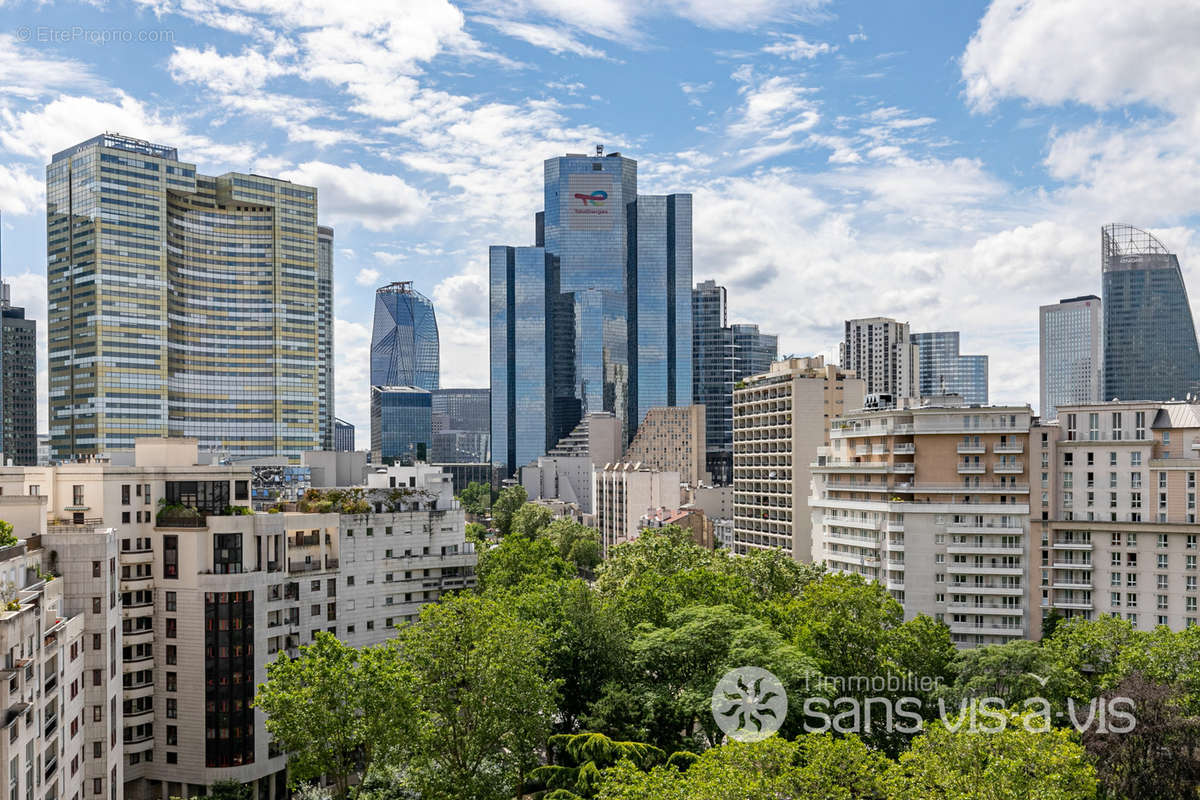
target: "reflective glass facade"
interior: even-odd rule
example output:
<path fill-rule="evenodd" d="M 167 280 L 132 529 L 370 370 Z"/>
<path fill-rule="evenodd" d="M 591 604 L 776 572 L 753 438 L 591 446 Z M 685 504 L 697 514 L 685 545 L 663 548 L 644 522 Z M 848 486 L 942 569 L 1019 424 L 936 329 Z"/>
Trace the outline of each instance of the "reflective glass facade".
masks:
<path fill-rule="evenodd" d="M 416 386 L 431 392 L 439 387 L 440 360 L 438 327 L 432 301 L 413 289 L 411 282 L 396 282 L 377 290 L 372 333 L 370 382 L 374 386 Z"/>
<path fill-rule="evenodd" d="M 1102 228 L 1102 263 L 1104 336 L 1103 399 L 1124 401 L 1184 399 L 1188 394 L 1200 392 L 1200 357 L 1193 319 L 1177 255 L 1171 253 L 1151 234 L 1127 225 L 1113 224 Z"/>
<path fill-rule="evenodd" d="M 692 381 L 694 402 L 706 406 L 706 468 L 715 484 L 725 485 L 732 482 L 732 440 L 733 422 L 732 395 L 735 384 L 749 376 L 767 372 L 777 357 L 777 336 L 761 333 L 755 324 L 727 325 L 727 290 L 710 279 L 696 285 L 692 293 Z"/>
<path fill-rule="evenodd" d="M 355 450 L 355 426 L 348 422 L 339 418 L 335 418 L 334 425 L 334 450 L 339 451 L 347 452 Z"/>
<path fill-rule="evenodd" d="M 920 395 L 926 397 L 954 394 L 961 395 L 965 403 L 971 405 L 986 405 L 988 401 L 988 357 L 983 355 L 960 355 L 960 334 L 955 330 L 911 334 L 911 342 L 918 346 L 919 379 Z"/>
<path fill-rule="evenodd" d="M 398 463 L 409 464 L 419 461 L 429 461 L 433 438 L 432 429 L 432 396 L 430 392 L 418 387 L 406 386 L 399 387 L 381 386 L 371 386 L 372 463 Z"/>
<path fill-rule="evenodd" d="M 0 327 L 0 396 L 2 400 L 2 418 L 0 424 L 3 458 L 18 466 L 33 466 L 37 464 L 37 442 L 36 321 L 25 318 L 24 308 L 10 306 L 8 302 L 8 287 L 5 283 L 0 308 L 3 323 Z"/>
<path fill-rule="evenodd" d="M 138 436 L 187 436 L 199 438 L 201 449 L 223 450 L 236 457 L 287 455 L 320 446 L 320 352 L 324 344 L 318 324 L 317 190 L 274 179 L 231 172 L 215 178 L 197 174 L 193 165 L 179 161 L 176 150 L 106 133 L 56 154 L 47 168 L 48 318 L 51 447 L 59 459 L 129 450 Z"/>
<path fill-rule="evenodd" d="M 648 407 L 691 404 L 691 195 L 637 196 L 637 162 L 614 153 L 607 156 L 570 155 L 545 161 L 545 209 L 535 215 L 535 248 L 492 247 L 490 258 L 492 330 L 492 458 L 511 472 L 541 455 L 588 413 L 608 411 L 624 419 L 630 437 Z M 538 320 L 539 334 L 533 333 L 529 320 Z"/>
<path fill-rule="evenodd" d="M 1095 294 L 1063 300 L 1056 304 L 1041 306 L 1039 312 L 1040 416 L 1046 420 L 1056 419 L 1059 406 L 1101 402 L 1101 379 L 1103 332 L 1102 301 Z"/>
<path fill-rule="evenodd" d="M 483 463 L 490 460 L 490 393 L 488 389 L 468 388 L 464 389 L 442 389 L 432 393 L 432 421 L 434 441 L 431 462 L 436 463 Z"/>

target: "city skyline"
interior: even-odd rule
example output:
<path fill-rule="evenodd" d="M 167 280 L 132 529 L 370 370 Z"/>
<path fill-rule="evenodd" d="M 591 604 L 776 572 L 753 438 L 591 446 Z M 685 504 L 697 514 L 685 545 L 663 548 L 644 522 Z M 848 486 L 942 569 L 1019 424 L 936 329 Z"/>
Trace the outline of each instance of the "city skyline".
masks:
<path fill-rule="evenodd" d="M 38 41 L 39 27 L 59 24 L 62 10 L 19 2 L 3 8 L 6 131 L 0 139 L 0 206 L 4 207 L 6 275 L 32 319 L 45 319 L 41 172 L 50 153 L 106 129 L 145 139 L 179 141 L 203 168 L 260 171 L 323 187 L 323 223 L 336 227 L 337 377 L 337 413 L 366 429 L 363 357 L 370 326 L 359 311 L 382 282 L 409 278 L 437 303 L 456 339 L 445 344 L 446 385 L 486 387 L 486 244 L 530 239 L 526 210 L 540 193 L 536 166 L 547 156 L 605 143 L 657 168 L 640 176 L 646 192 L 692 191 L 696 199 L 697 279 L 712 278 L 734 290 L 730 314 L 781 334 L 780 352 L 834 354 L 841 319 L 881 314 L 909 320 L 915 330 L 960 329 L 964 351 L 990 354 L 995 402 L 1036 401 L 1037 306 L 1101 289 L 1095 265 L 1095 228 L 1113 220 L 1149 229 L 1178 253 L 1191 293 L 1199 291 L 1195 172 L 1200 170 L 1200 138 L 1183 110 L 1195 93 L 1194 79 L 1168 68 L 1187 59 L 1186 43 L 1172 31 L 1192 30 L 1183 5 L 1158 17 L 1129 20 L 1116 4 L 1067 3 L 1055 17 L 1041 4 L 950 4 L 932 28 L 884 3 L 825 4 L 777 0 L 745 9 L 686 2 L 669 14 L 618 2 L 587 20 L 552 5 L 542 17 L 513 8 L 505 17 L 437 2 L 404 23 L 414 38 L 401 41 L 385 15 L 332 13 L 319 22 L 345 34 L 348 46 L 328 47 L 299 9 L 257 15 L 223 3 L 212 16 L 163 4 L 161 15 L 72 5 L 72 22 L 87 29 L 172 33 L 174 41 L 111 43 Z M 1130 43 L 1095 71 L 1086 55 L 1117 39 Z M 361 74 L 369 62 L 402 79 L 388 83 Z M 605 86 L 629 84 L 618 110 Z M 26 25 L 32 41 L 15 36 Z"/>

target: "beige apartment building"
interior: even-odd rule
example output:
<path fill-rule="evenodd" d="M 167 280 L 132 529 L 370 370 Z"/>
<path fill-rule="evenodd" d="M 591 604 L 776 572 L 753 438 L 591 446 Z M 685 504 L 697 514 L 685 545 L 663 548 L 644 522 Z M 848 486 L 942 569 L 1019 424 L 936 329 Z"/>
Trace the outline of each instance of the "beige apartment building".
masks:
<path fill-rule="evenodd" d="M 442 591 L 474 584 L 474 554 L 465 542 L 463 513 L 453 499 L 448 475 L 430 470 L 368 476 L 376 488 L 363 489 L 369 510 L 362 513 L 250 513 L 250 466 L 199 465 L 196 439 L 138 439 L 133 466 L 119 466 L 100 460 L 51 467 L 0 469 L 0 506 L 23 539 L 40 531 L 49 572 L 59 573 L 67 606 L 82 609 L 86 758 L 81 799 L 188 797 L 206 793 L 215 781 L 229 779 L 254 784 L 257 798 L 286 797 L 286 757 L 270 746 L 262 714 L 251 707 L 257 685 L 266 680 L 266 664 L 281 650 L 294 654 L 323 629 L 356 646 L 380 641 Z"/>
<path fill-rule="evenodd" d="M 603 554 L 606 558 L 613 547 L 636 538 L 641 530 L 641 519 L 659 508 L 678 508 L 681 497 L 679 472 L 672 471 L 657 471 L 639 463 L 617 462 L 598 467 L 593 471 L 594 525 L 601 534 Z"/>
<path fill-rule="evenodd" d="M 641 463 L 655 470 L 678 472 L 682 483 L 694 487 L 707 480 L 706 463 L 706 409 L 703 405 L 650 408 L 625 452 L 624 461 Z"/>
<path fill-rule="evenodd" d="M 781 548 L 800 561 L 810 560 L 813 544 L 809 509 L 810 465 L 817 457 L 818 448 L 829 444 L 830 421 L 863 406 L 865 389 L 863 381 L 818 357 L 793 358 L 772 362 L 769 372 L 747 378 L 736 386 L 733 396 L 733 516 L 732 551 L 742 555 L 752 549 Z"/>
<path fill-rule="evenodd" d="M 1040 463 L 1042 525 L 1040 576 L 1040 612 L 1055 608 L 1064 616 L 1119 615 L 1145 631 L 1162 624 L 1177 630 L 1197 624 L 1200 574 L 1200 529 L 1196 515 L 1196 479 L 1200 469 L 1200 405 L 1181 402 L 1110 402 L 1058 406 L 1058 425 L 1047 427 Z"/>
<path fill-rule="evenodd" d="M 822 448 L 811 469 L 812 558 L 834 569 L 856 573 L 883 584 L 904 607 L 907 619 L 922 613 L 946 621 L 958 646 L 978 646 L 1029 636 L 1033 622 L 1029 609 L 1030 538 L 1029 469 L 1026 459 L 1032 416 L 1029 406 L 943 407 L 850 411 L 830 423 L 830 446 Z"/>

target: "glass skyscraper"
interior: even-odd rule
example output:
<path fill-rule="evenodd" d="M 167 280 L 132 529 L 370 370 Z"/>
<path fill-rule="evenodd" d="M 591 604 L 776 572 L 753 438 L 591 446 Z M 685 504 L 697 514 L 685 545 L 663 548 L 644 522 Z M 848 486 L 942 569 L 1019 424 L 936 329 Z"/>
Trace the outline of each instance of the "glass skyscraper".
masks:
<path fill-rule="evenodd" d="M 586 414 L 606 410 L 625 420 L 629 438 L 650 407 L 691 404 L 691 195 L 637 195 L 637 162 L 614 153 L 594 156 L 571 154 L 544 162 L 544 210 L 535 215 L 535 247 L 492 247 L 490 251 L 492 458 L 510 473 L 546 452 Z"/>
<path fill-rule="evenodd" d="M 224 451 L 235 457 L 289 455 L 320 446 L 322 393 L 320 355 L 331 332 L 319 328 L 317 189 L 241 172 L 209 178 L 179 159 L 175 148 L 105 133 L 54 155 L 47 169 L 47 193 L 49 425 L 54 458 L 62 459 L 132 450 L 136 437 L 186 436 L 198 438 L 201 448 Z"/>
<path fill-rule="evenodd" d="M 370 383 L 374 386 L 415 386 L 431 392 L 439 387 L 440 360 L 438 327 L 432 301 L 413 289 L 410 281 L 392 283 L 377 289 L 371 346 Z"/>
<path fill-rule="evenodd" d="M 1103 367 L 1104 400 L 1143 401 L 1181 400 L 1200 391 L 1200 357 L 1194 323 L 1178 258 L 1150 233 L 1125 224 L 1111 224 L 1102 227 L 1102 261 L 1104 330 Z"/>
<path fill-rule="evenodd" d="M 735 384 L 749 376 L 767 372 L 777 357 L 777 336 L 761 333 L 756 324 L 727 325 L 727 290 L 710 279 L 696 285 L 692 293 L 693 347 L 693 400 L 706 407 L 706 468 L 715 484 L 728 484 L 732 482 L 732 434 L 733 428 L 732 395 Z"/>
<path fill-rule="evenodd" d="M 918 371 L 920 397 L 933 397 L 953 394 L 961 396 L 967 405 L 986 405 L 988 401 L 988 357 L 984 355 L 960 355 L 960 334 L 956 330 L 910 334 L 910 342 L 918 346 Z"/>
<path fill-rule="evenodd" d="M 458 389 L 440 389 L 432 393 L 432 420 L 433 442 L 431 461 L 435 463 L 486 463 L 490 458 L 490 391 L 484 388 L 462 388 Z"/>
<path fill-rule="evenodd" d="M 417 461 L 428 461 L 433 439 L 432 428 L 432 393 L 424 389 L 412 386 L 372 386 L 370 409 L 372 428 L 372 463 L 391 463 L 411 464 Z"/>
<path fill-rule="evenodd" d="M 1101 402 L 1102 383 L 1101 378 L 1103 334 L 1101 299 L 1093 294 L 1063 300 L 1056 304 L 1041 306 L 1039 310 L 1039 332 L 1040 416 L 1046 420 L 1056 419 L 1058 406 Z"/>
<path fill-rule="evenodd" d="M 12 306 L 10 302 L 10 286 L 0 282 L 0 383 L 0 412 L 3 416 L 0 420 L 0 441 L 4 463 L 9 461 L 18 466 L 33 466 L 37 464 L 37 414 L 36 321 L 26 318 L 24 308 Z"/>

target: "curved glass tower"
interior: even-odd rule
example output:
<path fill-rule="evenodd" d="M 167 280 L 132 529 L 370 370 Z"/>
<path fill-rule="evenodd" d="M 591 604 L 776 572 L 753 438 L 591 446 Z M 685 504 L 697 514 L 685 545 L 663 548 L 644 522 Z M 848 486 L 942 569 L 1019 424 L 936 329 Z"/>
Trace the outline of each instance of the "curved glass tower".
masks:
<path fill-rule="evenodd" d="M 429 299 L 412 289 L 412 282 L 393 282 L 377 290 L 372 333 L 370 382 L 372 386 L 412 386 L 431 391 L 439 389 L 439 335 L 433 304 Z"/>
<path fill-rule="evenodd" d="M 1181 400 L 1200 389 L 1200 349 L 1197 345 L 1194 323 L 1178 258 L 1150 233 L 1124 224 L 1112 224 L 1102 227 L 1102 261 L 1104 336 L 1104 399 L 1159 401 L 1175 398 Z"/>

